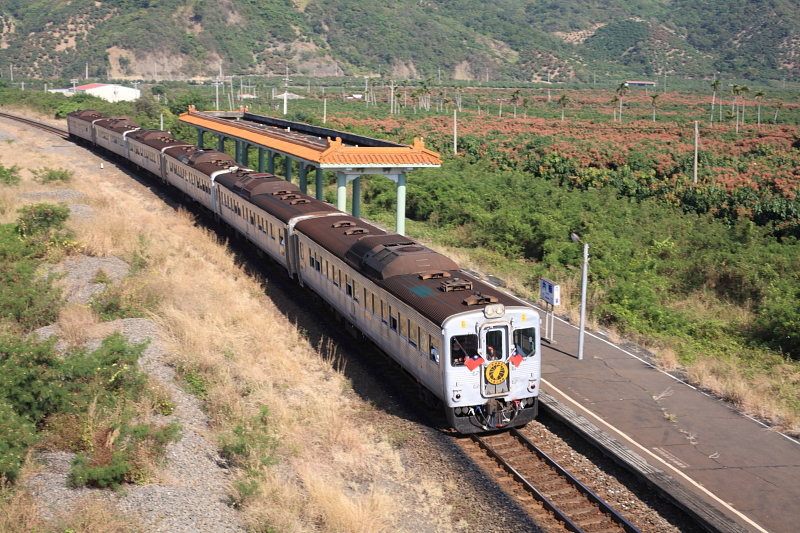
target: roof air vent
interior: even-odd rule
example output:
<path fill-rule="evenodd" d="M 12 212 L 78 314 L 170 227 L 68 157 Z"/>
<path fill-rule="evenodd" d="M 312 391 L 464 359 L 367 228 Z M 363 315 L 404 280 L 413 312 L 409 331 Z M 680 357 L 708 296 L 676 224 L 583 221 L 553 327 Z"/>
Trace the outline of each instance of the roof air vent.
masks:
<path fill-rule="evenodd" d="M 293 193 L 291 192 L 293 191 L 285 190 L 279 190 L 281 191 L 276 191 L 272 193 L 272 195 L 277 196 L 285 195 Z"/>
<path fill-rule="evenodd" d="M 301 197 L 299 195 L 295 194 L 288 194 L 280 197 L 281 200 L 293 200 L 298 199 Z"/>
<path fill-rule="evenodd" d="M 460 291 L 467 291 L 472 290 L 473 286 L 472 282 L 468 280 L 461 280 L 458 278 L 454 278 L 451 280 L 445 281 L 440 284 L 440 288 L 443 292 Z"/>
<path fill-rule="evenodd" d="M 451 277 L 450 273 L 445 271 L 433 271 L 420 274 L 420 279 L 425 280 L 432 279 L 436 279 L 447 278 Z"/>
<path fill-rule="evenodd" d="M 332 227 L 333 228 L 351 227 L 355 227 L 357 223 L 350 221 L 341 221 L 343 222 L 338 222 L 333 224 Z"/>
<path fill-rule="evenodd" d="M 477 291 L 471 296 L 465 298 L 464 303 L 468 306 L 477 305 L 490 304 L 498 302 L 498 298 L 491 296 L 484 296 L 481 292 Z"/>
<path fill-rule="evenodd" d="M 289 205 L 306 204 L 311 202 L 307 199 L 297 199 L 289 201 Z"/>
<path fill-rule="evenodd" d="M 350 229 L 345 231 L 344 234 L 347 235 L 351 235 L 368 234 L 369 230 L 365 228 L 359 227 L 353 227 Z"/>

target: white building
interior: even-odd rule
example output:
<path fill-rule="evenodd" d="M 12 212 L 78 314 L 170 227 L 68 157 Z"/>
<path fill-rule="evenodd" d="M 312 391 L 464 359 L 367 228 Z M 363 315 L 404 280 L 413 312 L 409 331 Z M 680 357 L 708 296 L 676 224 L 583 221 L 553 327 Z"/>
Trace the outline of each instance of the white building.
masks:
<path fill-rule="evenodd" d="M 101 98 L 110 102 L 131 101 L 139 99 L 141 95 L 141 90 L 114 84 L 109 84 L 94 83 L 75 87 L 71 92 L 73 94 L 85 93 Z"/>

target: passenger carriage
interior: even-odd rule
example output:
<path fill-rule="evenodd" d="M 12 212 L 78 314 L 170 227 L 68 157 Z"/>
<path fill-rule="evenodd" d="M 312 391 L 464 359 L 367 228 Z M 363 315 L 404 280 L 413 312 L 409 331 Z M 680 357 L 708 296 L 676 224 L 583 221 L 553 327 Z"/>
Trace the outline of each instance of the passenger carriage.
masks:
<path fill-rule="evenodd" d="M 190 144 L 177 139 L 169 133 L 158 130 L 141 129 L 129 134 L 126 138 L 128 145 L 128 159 L 138 167 L 145 170 L 163 180 L 165 170 L 163 152 L 169 148 L 183 146 L 191 146 Z"/>
<path fill-rule="evenodd" d="M 140 128 L 138 124 L 125 118 L 110 118 L 106 117 L 93 122 L 94 132 L 94 140 L 95 144 L 125 159 L 128 159 L 126 139 L 127 136 Z"/>
<path fill-rule="evenodd" d="M 68 113 L 67 117 L 68 131 L 71 136 L 80 138 L 95 145 L 95 139 L 93 123 L 106 117 L 95 111 L 91 110 L 81 110 Z"/>

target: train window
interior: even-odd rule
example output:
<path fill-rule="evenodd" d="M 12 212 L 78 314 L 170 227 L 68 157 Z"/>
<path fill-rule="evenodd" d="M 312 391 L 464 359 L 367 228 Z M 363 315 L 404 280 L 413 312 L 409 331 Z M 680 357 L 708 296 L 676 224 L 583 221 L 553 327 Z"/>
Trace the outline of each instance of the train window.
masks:
<path fill-rule="evenodd" d="M 439 354 L 440 354 L 438 343 L 438 340 L 430 336 L 430 360 L 434 362 L 438 365 L 440 358 Z"/>
<path fill-rule="evenodd" d="M 284 229 L 282 228 L 278 230 L 279 236 L 279 244 L 280 246 L 284 246 L 285 244 L 284 233 Z"/>
<path fill-rule="evenodd" d="M 318 257 L 315 260 L 315 270 L 318 272 L 320 272 L 321 268 L 321 264 Z"/>
<path fill-rule="evenodd" d="M 346 292 L 347 296 L 353 298 L 354 294 L 352 282 L 350 281 L 349 276 L 345 275 L 346 288 Z"/>
<path fill-rule="evenodd" d="M 370 312 L 371 314 L 372 310 L 371 293 L 365 288 L 364 289 L 364 293 L 365 307 L 366 311 Z"/>
<path fill-rule="evenodd" d="M 345 290 L 345 286 L 344 284 L 343 277 L 345 277 L 341 269 L 340 270 L 339 268 L 337 277 L 338 281 L 338 285 L 337 286 L 343 291 Z"/>
<path fill-rule="evenodd" d="M 304 259 L 304 244 L 301 242 L 299 246 L 300 250 L 300 258 L 303 259 Z"/>
<path fill-rule="evenodd" d="M 452 336 L 450 342 L 450 354 L 451 366 L 463 366 L 467 357 L 471 357 L 477 353 L 478 345 L 478 336 L 475 334 L 467 334 L 469 335 Z"/>
<path fill-rule="evenodd" d="M 269 233 L 270 237 L 274 240 L 275 239 L 275 235 L 274 226 L 272 223 L 269 223 Z"/>
<path fill-rule="evenodd" d="M 408 328 L 409 332 L 408 340 L 411 345 L 416 348 L 418 345 L 418 338 L 419 330 L 417 325 L 413 321 L 409 320 L 409 324 Z"/>
<path fill-rule="evenodd" d="M 255 225 L 254 215 L 250 214 L 250 223 L 251 225 Z M 302 254 L 301 252 L 301 256 L 302 258 Z"/>
<path fill-rule="evenodd" d="M 388 307 L 386 302 L 382 300 L 380 300 L 380 313 L 381 319 L 384 324 L 388 324 L 387 317 L 388 316 L 387 311 L 387 307 Z"/>
<path fill-rule="evenodd" d="M 535 328 L 531 327 L 532 328 L 526 328 L 514 330 L 513 334 L 514 350 L 522 356 L 525 357 L 529 357 L 535 355 Z"/>
<path fill-rule="evenodd" d="M 355 279 L 351 279 L 353 287 L 353 298 L 358 304 L 359 300 L 358 283 Z"/>
<path fill-rule="evenodd" d="M 427 357 L 429 348 L 429 337 L 425 331 L 420 327 L 419 347 L 420 353 Z"/>
<path fill-rule="evenodd" d="M 315 252 L 309 251 L 309 261 L 310 261 L 309 265 L 312 269 L 315 268 L 315 264 L 318 264 L 315 259 Z M 319 270 L 318 266 L 315 270 Z"/>
<path fill-rule="evenodd" d="M 332 265 L 331 266 L 331 279 L 334 285 L 334 286 L 339 287 L 339 278 L 337 274 L 336 267 Z"/>
<path fill-rule="evenodd" d="M 401 337 L 407 339 L 408 337 L 408 320 L 402 317 L 398 311 L 399 333 Z"/>
<path fill-rule="evenodd" d="M 396 310 L 392 311 L 394 310 L 389 305 L 389 325 L 390 329 L 396 332 L 397 331 L 398 321 L 397 316 L 395 316 Z"/>
<path fill-rule="evenodd" d="M 506 349 L 505 345 L 507 333 L 507 327 L 499 327 L 497 328 L 488 330 L 485 335 L 486 353 L 487 360 L 492 361 L 505 359 L 506 353 Z"/>

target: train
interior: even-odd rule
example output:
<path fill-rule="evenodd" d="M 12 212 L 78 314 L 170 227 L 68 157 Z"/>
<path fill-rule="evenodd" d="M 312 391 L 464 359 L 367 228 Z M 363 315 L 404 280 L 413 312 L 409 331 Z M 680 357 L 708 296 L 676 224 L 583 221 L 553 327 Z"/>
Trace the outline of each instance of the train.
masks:
<path fill-rule="evenodd" d="M 464 435 L 522 426 L 537 417 L 541 374 L 540 314 L 532 307 L 459 268 L 453 260 L 408 237 L 383 230 L 302 192 L 299 187 L 287 180 L 240 165 L 225 153 L 192 145 L 163 131 L 146 129 L 125 118 L 107 117 L 89 109 L 67 114 L 69 138 L 101 150 L 155 179 L 175 188 L 255 246 L 260 256 L 267 255 L 284 269 L 288 277 L 313 294 L 313 300 L 331 308 L 342 327 L 355 336 L 370 341 L 400 365 L 418 385 L 421 396 L 432 409 L 444 409 L 449 425 Z"/>

